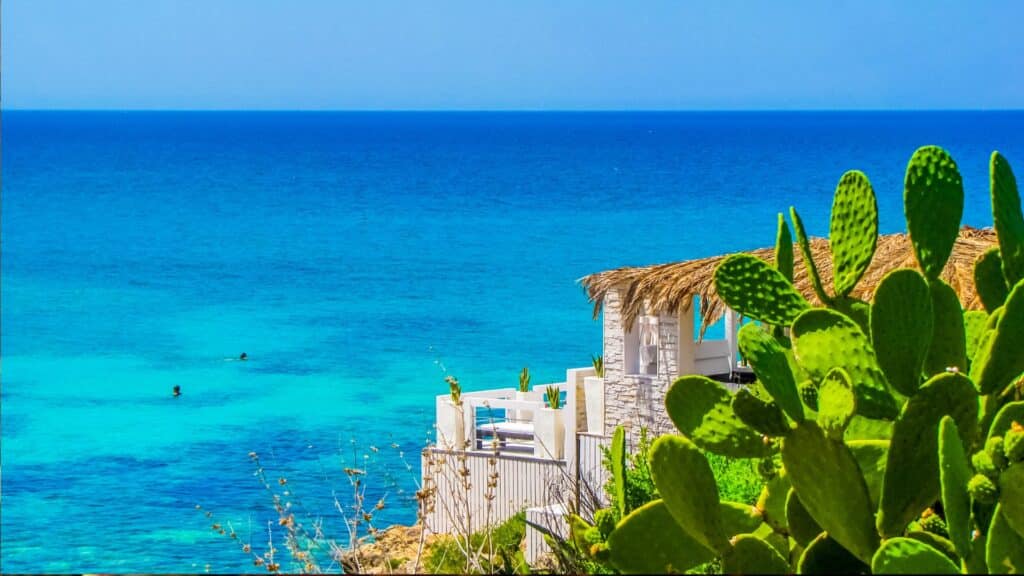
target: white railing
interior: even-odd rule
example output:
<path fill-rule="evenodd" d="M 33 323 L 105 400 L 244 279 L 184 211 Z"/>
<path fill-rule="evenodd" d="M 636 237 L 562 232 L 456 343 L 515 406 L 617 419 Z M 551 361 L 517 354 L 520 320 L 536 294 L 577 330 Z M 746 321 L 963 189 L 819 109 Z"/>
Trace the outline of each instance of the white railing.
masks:
<path fill-rule="evenodd" d="M 555 460 L 571 460 L 575 458 L 575 434 L 578 430 L 579 415 L 584 394 L 583 377 L 594 375 L 594 368 L 576 368 L 567 371 L 567 382 L 533 385 L 530 392 L 520 393 L 515 387 L 468 392 L 461 394 L 461 407 L 452 406 L 449 394 L 437 395 L 436 400 L 438 446 L 449 449 L 490 450 L 494 449 L 527 452 L 536 457 Z M 550 410 L 544 397 L 548 387 L 556 387 L 565 397 L 559 410 Z"/>

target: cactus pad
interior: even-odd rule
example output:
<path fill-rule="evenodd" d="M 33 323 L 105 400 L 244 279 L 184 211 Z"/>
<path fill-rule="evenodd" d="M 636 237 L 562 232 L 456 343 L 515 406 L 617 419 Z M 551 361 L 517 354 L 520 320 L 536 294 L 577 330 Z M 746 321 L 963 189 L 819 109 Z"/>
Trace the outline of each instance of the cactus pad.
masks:
<path fill-rule="evenodd" d="M 823 530 L 806 510 L 794 491 L 790 489 L 786 503 L 786 516 L 789 533 L 798 544 L 805 546 L 820 534 Z"/>
<path fill-rule="evenodd" d="M 982 395 L 1001 390 L 1024 372 L 1024 332 L 1024 280 L 1020 280 L 1014 287 L 1006 301 L 992 337 L 982 341 L 971 369 L 971 376 Z"/>
<path fill-rule="evenodd" d="M 719 502 L 718 488 L 709 464 L 696 445 L 685 437 L 676 435 L 666 435 L 657 439 L 651 447 L 650 458 L 651 475 L 669 511 L 676 522 L 686 533 L 706 547 L 721 554 L 729 548 L 728 537 L 725 533 Z"/>
<path fill-rule="evenodd" d="M 990 312 L 1003 305 L 1009 293 L 1009 286 L 1003 273 L 1003 264 L 999 248 L 993 247 L 981 255 L 975 263 L 973 273 L 976 291 L 985 309 Z"/>
<path fill-rule="evenodd" d="M 801 314 L 793 324 L 794 348 L 797 360 L 815 380 L 821 381 L 832 368 L 839 367 L 845 369 L 854 385 L 858 409 L 861 415 L 873 418 L 894 418 L 899 410 L 883 373 L 878 366 L 874 350 L 864 333 L 851 319 L 837 312 L 825 309 L 812 309 Z"/>
<path fill-rule="evenodd" d="M 755 431 L 761 434 L 773 437 L 786 434 L 789 429 L 789 425 L 784 414 L 775 402 L 767 402 L 753 395 L 747 388 L 737 391 L 732 400 L 732 410 L 739 419 Z"/>
<path fill-rule="evenodd" d="M 971 382 L 961 373 L 944 373 L 930 379 L 908 400 L 895 424 L 888 454 L 877 523 L 879 532 L 884 538 L 900 534 L 906 525 L 936 500 L 940 493 L 938 447 L 938 427 L 943 416 L 951 414 L 964 444 L 971 443 L 977 428 L 978 398 Z"/>
<path fill-rule="evenodd" d="M 693 538 L 678 525 L 662 500 L 655 500 L 635 510 L 623 519 L 609 537 L 608 541 L 611 563 L 624 573 L 681 573 L 714 558 L 715 554 Z"/>
<path fill-rule="evenodd" d="M 809 308 L 810 304 L 803 297 L 779 271 L 761 259 L 748 254 L 735 254 L 722 261 L 715 270 L 714 276 L 717 292 L 724 302 L 732 309 L 748 317 L 775 325 L 789 325 L 799 313 Z"/>
<path fill-rule="evenodd" d="M 987 440 L 997 436 L 1005 436 L 1007 432 L 1011 429 L 1012 422 L 1016 421 L 1020 423 L 1024 423 L 1024 401 L 1009 402 L 999 410 L 992 422 L 988 431 Z"/>
<path fill-rule="evenodd" d="M 723 528 L 726 534 L 731 537 L 740 534 L 746 534 L 755 532 L 763 523 L 762 513 L 755 507 L 747 504 L 723 501 L 720 506 Z"/>
<path fill-rule="evenodd" d="M 819 390 L 819 410 L 817 421 L 821 427 L 830 437 L 841 440 L 846 427 L 854 415 L 856 408 L 856 403 L 850 378 L 846 371 L 838 367 L 831 370 L 824 379 Z"/>
<path fill-rule="evenodd" d="M 776 340 L 754 323 L 748 323 L 740 329 L 737 336 L 739 348 L 744 358 L 748 360 L 762 385 L 789 417 L 798 422 L 803 420 L 804 415 L 793 374 L 785 350 Z"/>
<path fill-rule="evenodd" d="M 765 541 L 750 534 L 744 534 L 735 538 L 731 548 L 722 556 L 722 568 L 725 573 L 734 574 L 788 574 L 790 570 L 789 563 L 780 555 L 778 551 Z"/>
<path fill-rule="evenodd" d="M 985 331 L 985 327 L 987 320 L 987 315 L 984 311 L 972 310 L 964 312 L 964 320 L 966 348 L 966 354 L 969 366 L 972 363 L 979 347 L 982 336 Z"/>
<path fill-rule="evenodd" d="M 1024 574 L 1024 539 L 1006 522 L 1001 505 L 996 508 L 987 532 L 987 538 L 985 554 L 986 558 L 986 563 L 991 574 Z"/>
<path fill-rule="evenodd" d="M 917 530 L 907 531 L 906 537 L 920 541 L 930 546 L 940 552 L 955 563 L 960 563 L 960 557 L 957 553 L 953 544 L 946 538 L 930 531 Z M 942 519 L 937 516 L 930 517 L 942 523 Z"/>
<path fill-rule="evenodd" d="M 861 171 L 847 171 L 840 179 L 835 192 L 832 208 L 829 239 L 832 256 L 834 293 L 838 297 L 846 296 L 855 286 L 860 279 L 870 263 L 876 248 L 878 232 L 878 216 L 877 203 L 873 189 L 867 177 Z"/>
<path fill-rule="evenodd" d="M 790 207 L 790 214 L 793 224 L 797 242 L 800 249 L 802 258 L 808 271 L 808 275 L 811 281 L 813 289 L 821 302 L 826 304 L 831 302 L 831 298 L 825 291 L 818 271 L 810 249 L 810 244 L 800 217 L 794 207 Z"/>
<path fill-rule="evenodd" d="M 933 332 L 933 317 L 929 287 L 925 280 L 917 271 L 910 269 L 896 269 L 885 276 L 875 291 L 871 327 L 872 342 L 876 351 L 878 363 L 892 387 L 903 395 L 910 396 L 916 392 L 921 382 L 922 367 L 927 356 Z"/>
<path fill-rule="evenodd" d="M 816 423 L 806 419 L 782 440 L 782 457 L 789 480 L 810 516 L 834 538 L 865 563 L 869 560 L 878 544 L 869 492 L 854 456 L 848 447 L 840 441 L 829 439 Z"/>
<path fill-rule="evenodd" d="M 873 573 L 878 574 L 960 574 L 960 568 L 943 554 L 934 548 L 916 539 L 901 537 L 886 540 L 875 554 L 872 560 L 871 567 Z"/>
<path fill-rule="evenodd" d="M 946 522 L 945 528 L 948 532 L 948 536 L 961 556 L 967 557 L 971 551 L 971 503 L 967 488 L 971 474 L 967 461 L 966 454 L 955 423 L 950 416 L 944 416 L 940 422 L 938 443 L 939 457 L 940 491 Z M 922 527 L 928 529 L 922 520 Z"/>
<path fill-rule="evenodd" d="M 793 240 L 783 214 L 779 212 L 778 217 L 778 226 L 775 253 L 775 267 L 788 281 L 792 282 L 794 269 L 794 261 Z"/>
<path fill-rule="evenodd" d="M 785 510 L 787 495 L 791 487 L 788 477 L 783 468 L 776 476 L 766 482 L 757 501 L 756 506 L 762 514 L 764 522 L 773 528 L 779 530 L 786 529 L 786 514 Z"/>
<path fill-rule="evenodd" d="M 859 560 L 845 548 L 823 531 L 805 549 L 798 562 L 797 573 L 802 574 L 867 574 L 871 571 L 867 564 Z"/>
<path fill-rule="evenodd" d="M 856 460 L 862 476 L 868 489 L 873 511 L 877 509 L 883 483 L 889 445 L 889 440 L 848 440 L 846 443 Z"/>
<path fill-rule="evenodd" d="M 1018 462 L 1012 464 L 1000 473 L 999 484 L 1001 493 L 1000 504 L 1004 518 L 1009 525 L 1022 537 L 1024 537 L 1024 463 Z"/>
<path fill-rule="evenodd" d="M 816 413 L 820 405 L 818 403 L 819 393 L 817 385 L 812 381 L 808 381 L 799 386 L 799 392 L 801 399 L 805 405 Z"/>
<path fill-rule="evenodd" d="M 1024 278 L 1024 215 L 1021 208 L 1021 201 L 1014 175 L 1007 160 L 998 151 L 991 154 L 990 167 L 991 198 L 994 224 L 997 234 L 1002 260 L 1003 273 L 1008 283 L 1013 284 Z"/>
<path fill-rule="evenodd" d="M 936 146 L 925 146 L 916 151 L 909 162 L 905 176 L 904 209 L 910 237 L 918 262 L 926 277 L 933 280 L 938 278 L 944 267 L 958 235 L 964 201 L 962 180 L 955 162 L 945 150 Z"/>
<path fill-rule="evenodd" d="M 703 376 L 693 375 L 678 378 L 666 392 L 665 404 L 668 413 L 677 429 L 702 448 L 718 454 L 738 458 L 763 457 L 772 451 L 763 441 L 761 435 L 741 421 L 731 408 L 732 396 L 720 383 Z"/>
<path fill-rule="evenodd" d="M 933 332 L 924 365 L 925 374 L 931 376 L 945 371 L 949 368 L 955 368 L 962 372 L 967 372 L 966 339 L 962 308 L 958 297 L 954 289 L 941 280 L 932 280 L 929 284 L 933 317 Z"/>

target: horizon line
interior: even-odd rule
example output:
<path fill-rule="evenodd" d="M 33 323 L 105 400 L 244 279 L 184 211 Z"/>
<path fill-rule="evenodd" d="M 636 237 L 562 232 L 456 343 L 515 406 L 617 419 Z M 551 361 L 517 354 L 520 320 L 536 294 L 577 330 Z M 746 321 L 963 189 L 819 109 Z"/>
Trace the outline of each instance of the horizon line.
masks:
<path fill-rule="evenodd" d="M 131 113 L 137 112 L 258 113 L 274 112 L 279 113 L 482 113 L 630 113 L 838 113 L 909 113 L 958 112 L 1024 112 L 1024 107 L 1016 108 L 633 108 L 595 108 L 591 109 L 569 108 L 478 108 L 328 108 L 320 109 L 298 108 L 54 108 L 4 107 L 0 106 L 0 112 L 108 112 Z"/>

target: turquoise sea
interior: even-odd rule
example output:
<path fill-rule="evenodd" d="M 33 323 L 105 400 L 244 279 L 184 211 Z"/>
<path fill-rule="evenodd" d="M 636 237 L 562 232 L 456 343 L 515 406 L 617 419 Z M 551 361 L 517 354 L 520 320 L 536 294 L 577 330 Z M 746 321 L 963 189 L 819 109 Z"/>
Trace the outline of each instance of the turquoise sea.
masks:
<path fill-rule="evenodd" d="M 566 367 L 585 366 L 600 348 L 601 330 L 576 279 L 599 270 L 698 257 L 772 244 L 777 213 L 795 204 L 814 235 L 825 235 L 832 191 L 842 172 L 855 167 L 868 173 L 879 196 L 882 232 L 901 231 L 903 168 L 916 146 L 935 143 L 947 147 L 960 164 L 966 188 L 965 223 L 990 226 L 986 167 L 990 150 L 999 149 L 1024 173 L 1024 112 L 842 113 L 156 113 L 7 111 L 2 116 L 2 412 L 0 416 L 0 570 L 7 572 L 234 572 L 254 569 L 235 542 L 210 530 L 213 522 L 231 526 L 259 551 L 266 545 L 267 523 L 277 516 L 247 454 L 257 451 L 272 483 L 284 476 L 302 518 L 321 516 L 330 534 L 345 534 L 331 492 L 345 505 L 350 491 L 343 466 L 365 466 L 371 472 L 367 500 L 386 499 L 379 524 L 412 523 L 419 450 L 431 430 L 434 395 L 445 392 L 445 368 L 470 389 L 513 386 L 520 367 L 529 365 L 537 382 L 563 380 Z"/>

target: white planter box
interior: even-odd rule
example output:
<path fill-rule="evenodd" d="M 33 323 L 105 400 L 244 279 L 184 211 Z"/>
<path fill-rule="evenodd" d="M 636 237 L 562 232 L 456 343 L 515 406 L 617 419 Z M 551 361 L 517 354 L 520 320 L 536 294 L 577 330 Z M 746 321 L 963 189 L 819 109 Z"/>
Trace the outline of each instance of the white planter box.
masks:
<path fill-rule="evenodd" d="M 539 402 L 543 401 L 543 393 L 531 391 L 526 392 L 516 391 L 515 394 L 515 400 L 520 401 L 535 401 Z M 532 422 L 535 413 L 531 410 L 512 410 L 511 417 L 519 422 Z"/>
<path fill-rule="evenodd" d="M 438 402 L 436 423 L 437 429 L 437 446 L 447 449 L 461 450 L 465 449 L 465 429 L 464 406 L 454 404 L 449 399 Z"/>
<path fill-rule="evenodd" d="M 550 408 L 542 408 L 534 413 L 534 433 L 535 437 L 534 456 L 547 459 L 560 460 L 563 456 L 565 432 L 563 418 L 563 411 Z"/>
<path fill-rule="evenodd" d="M 605 414 L 604 403 L 604 379 L 596 376 L 589 376 L 584 378 L 584 388 L 586 411 L 586 428 L 588 433 L 593 434 L 604 434 L 604 418 Z"/>

